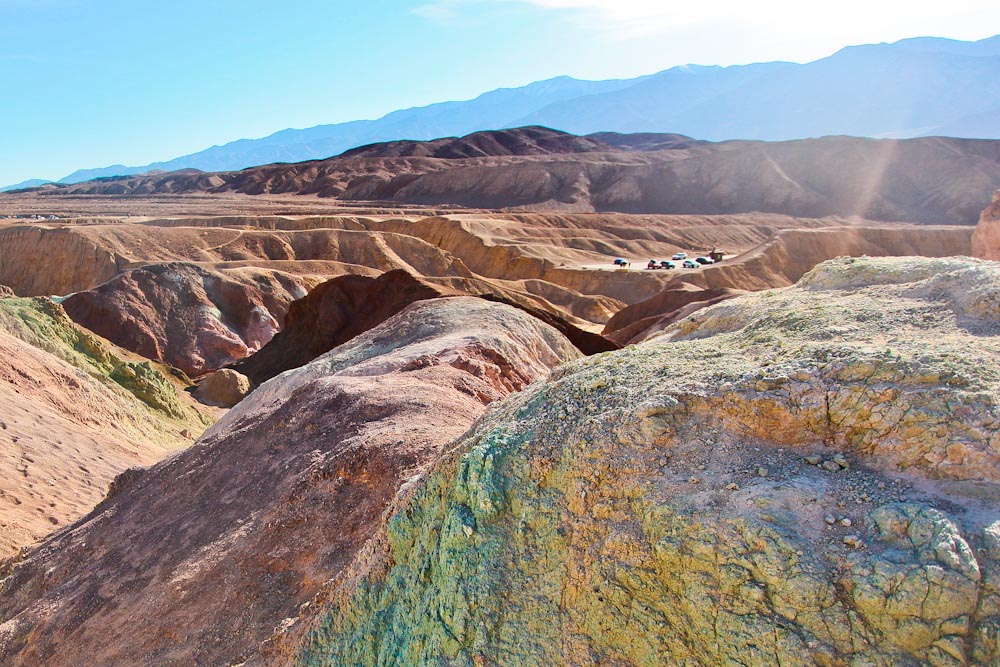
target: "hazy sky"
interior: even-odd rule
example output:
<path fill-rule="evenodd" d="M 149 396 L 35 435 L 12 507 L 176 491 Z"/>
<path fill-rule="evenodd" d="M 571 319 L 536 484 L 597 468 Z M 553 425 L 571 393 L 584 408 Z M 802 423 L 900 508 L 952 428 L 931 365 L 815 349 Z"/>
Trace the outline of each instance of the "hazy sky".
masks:
<path fill-rule="evenodd" d="M 841 0 L 837 2 L 697 0 L 672 3 L 654 0 L 268 0 L 172 0 L 168 2 L 77 0 L 0 0 L 0 127 L 0 186 L 34 177 L 58 179 L 78 168 L 144 164 L 167 159 L 239 138 L 260 137 L 281 129 L 376 117 L 396 109 L 454 99 L 466 99 L 498 87 L 516 86 L 562 74 L 591 79 L 630 77 L 688 63 L 729 65 L 770 60 L 808 61 L 829 55 L 843 46 L 927 35 L 976 40 L 1000 32 L 1000 1 Z"/>

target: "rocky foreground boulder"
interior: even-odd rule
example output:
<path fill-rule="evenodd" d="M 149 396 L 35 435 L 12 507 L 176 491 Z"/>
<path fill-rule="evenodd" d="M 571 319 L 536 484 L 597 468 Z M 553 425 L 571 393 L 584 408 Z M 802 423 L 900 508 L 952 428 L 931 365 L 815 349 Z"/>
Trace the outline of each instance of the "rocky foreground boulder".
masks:
<path fill-rule="evenodd" d="M 1000 266 L 974 259 L 838 259 L 821 264 L 793 287 L 739 297 L 697 312 L 644 343 L 572 363 L 493 408 L 430 469 L 398 495 L 386 525 L 295 619 L 286 620 L 249 665 L 541 665 L 838 666 L 997 665 L 1000 656 Z"/>
<path fill-rule="evenodd" d="M 308 364 L 268 381 L 233 409 L 191 448 L 149 469 L 119 475 L 108 498 L 88 516 L 0 570 L 0 665 L 15 667 L 235 665 L 255 654 L 259 643 L 317 593 L 322 583 L 339 575 L 378 530 L 391 499 L 482 414 L 487 404 L 546 376 L 551 368 L 581 356 L 558 331 L 511 307 L 468 297 L 414 303 L 388 321 Z"/>
<path fill-rule="evenodd" d="M 221 369 L 206 376 L 199 384 L 194 394 L 197 399 L 205 404 L 227 408 L 231 408 L 241 401 L 250 391 L 251 387 L 250 380 L 244 375 L 231 369 Z"/>

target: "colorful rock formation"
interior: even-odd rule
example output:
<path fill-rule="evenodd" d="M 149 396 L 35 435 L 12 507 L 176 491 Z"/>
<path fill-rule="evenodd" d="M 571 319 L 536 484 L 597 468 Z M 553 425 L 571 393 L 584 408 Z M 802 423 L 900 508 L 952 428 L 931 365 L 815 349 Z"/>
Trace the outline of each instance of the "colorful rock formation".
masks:
<path fill-rule="evenodd" d="M 1000 268 L 968 259 L 839 259 L 821 265 L 794 287 L 731 299 L 680 321 L 645 343 L 567 365 L 542 382 L 496 406 L 435 466 L 398 496 L 385 528 L 298 618 L 284 623 L 252 665 L 701 665 L 995 665 L 1000 658 L 1000 364 Z"/>
<path fill-rule="evenodd" d="M 339 575 L 378 530 L 388 503 L 482 414 L 487 404 L 546 376 L 551 368 L 580 355 L 556 330 L 511 307 L 468 297 L 420 302 L 341 347 L 258 388 L 189 449 L 145 471 L 131 471 L 115 480 L 114 492 L 87 517 L 0 572 L 0 662 L 4 667 L 102 665 L 236 665 L 255 654 L 259 643 L 317 593 L 322 583 Z"/>
<path fill-rule="evenodd" d="M 114 477 L 131 466 L 148 465 L 184 447 L 214 419 L 208 412 L 197 409 L 182 388 L 188 383 L 164 369 L 137 358 L 73 324 L 59 305 L 46 298 L 11 298 L 0 291 L 0 480 L 0 561 L 55 530 L 83 516 L 99 502 Z"/>
<path fill-rule="evenodd" d="M 208 270 L 193 264 L 152 264 L 125 272 L 96 288 L 74 294 L 62 303 L 74 321 L 108 339 L 147 358 L 166 362 L 193 376 L 202 375 L 247 356 L 266 344 L 281 327 L 276 317 L 283 317 L 289 303 L 306 291 L 293 277 L 274 271 L 259 271 L 245 276 Z"/>

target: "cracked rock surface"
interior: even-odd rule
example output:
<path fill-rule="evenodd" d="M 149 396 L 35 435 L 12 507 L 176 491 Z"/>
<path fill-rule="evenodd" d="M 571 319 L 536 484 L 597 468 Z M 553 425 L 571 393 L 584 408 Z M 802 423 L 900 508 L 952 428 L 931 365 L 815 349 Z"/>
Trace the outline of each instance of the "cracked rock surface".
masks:
<path fill-rule="evenodd" d="M 570 363 L 542 382 L 494 405 L 469 433 L 455 441 L 437 465 L 400 491 L 383 528 L 345 571 L 281 626 L 249 665 L 535 665 L 836 666 L 997 665 L 1000 650 L 1000 265 L 968 259 L 860 258 L 825 261 L 793 287 L 739 297 L 698 312 L 640 345 Z"/>

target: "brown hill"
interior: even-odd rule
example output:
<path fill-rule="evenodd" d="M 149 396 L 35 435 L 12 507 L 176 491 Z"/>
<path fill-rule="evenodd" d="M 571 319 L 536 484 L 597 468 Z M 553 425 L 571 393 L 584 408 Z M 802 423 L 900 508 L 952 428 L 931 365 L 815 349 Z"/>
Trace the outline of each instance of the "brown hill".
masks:
<path fill-rule="evenodd" d="M 270 633 L 316 593 L 323 582 L 339 574 L 378 529 L 380 518 L 391 499 L 494 401 L 548 374 L 549 369 L 579 355 L 558 332 L 514 308 L 477 299 L 455 298 L 418 302 L 375 329 L 307 365 L 265 384 L 230 412 L 193 447 L 147 471 L 132 471 L 117 480 L 114 492 L 84 520 L 50 538 L 44 545 L 0 574 L 0 664 L 11 667 L 227 665 L 243 662 Z"/>
<path fill-rule="evenodd" d="M 679 141 L 671 134 L 659 142 L 648 134 L 634 140 L 609 138 L 621 148 L 595 152 L 601 143 L 592 138 L 549 137 L 570 153 L 547 151 L 527 141 L 522 152 L 541 154 L 513 155 L 503 146 L 514 131 L 476 133 L 474 143 L 461 140 L 366 147 L 355 155 L 294 164 L 278 164 L 225 173 L 146 175 L 37 190 L 39 196 L 58 194 L 244 193 L 252 195 L 290 193 L 333 197 L 347 201 L 380 201 L 421 205 L 670 214 L 720 214 L 758 211 L 805 217 L 858 216 L 879 221 L 975 224 L 982 204 L 1000 183 L 1000 141 L 939 138 L 889 140 L 837 137 L 780 142 L 733 141 L 717 143 Z M 430 157 L 449 145 L 448 158 Z M 489 154 L 463 158 L 463 152 Z"/>
<path fill-rule="evenodd" d="M 523 156 L 612 151 L 612 146 L 603 142 L 596 136 L 582 137 L 544 127 L 530 126 L 514 129 L 476 132 L 459 138 L 450 137 L 427 141 L 406 140 L 371 144 L 345 151 L 338 158 L 426 157 L 445 159 L 459 159 L 506 156 Z"/>

